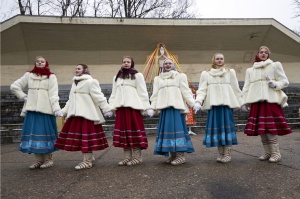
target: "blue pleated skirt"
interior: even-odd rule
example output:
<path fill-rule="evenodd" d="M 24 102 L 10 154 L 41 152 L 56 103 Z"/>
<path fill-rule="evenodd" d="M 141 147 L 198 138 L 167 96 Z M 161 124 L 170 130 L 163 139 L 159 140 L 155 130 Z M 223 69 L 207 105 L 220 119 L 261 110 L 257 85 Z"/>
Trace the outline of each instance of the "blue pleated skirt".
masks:
<path fill-rule="evenodd" d="M 170 108 L 162 109 L 160 113 L 157 133 L 156 142 L 154 149 L 154 155 L 164 155 L 168 157 L 170 152 L 185 152 L 190 153 L 194 152 L 193 144 L 188 133 L 188 129 L 186 123 L 184 115 L 180 113 L 180 110 L 175 109 L 171 106 Z"/>
<path fill-rule="evenodd" d="M 227 106 L 214 106 L 210 109 L 208 113 L 203 145 L 206 145 L 207 148 L 212 147 L 223 146 L 227 145 L 229 146 L 238 144 L 237 139 L 235 125 L 234 123 L 233 110 Z"/>
<path fill-rule="evenodd" d="M 59 149 L 54 149 L 54 145 L 58 135 L 57 128 L 56 119 L 54 115 L 45 114 L 40 112 L 28 111 L 25 116 L 24 123 L 22 128 L 21 141 L 19 149 L 21 152 L 30 154 L 31 153 L 44 154 L 51 153 Z"/>

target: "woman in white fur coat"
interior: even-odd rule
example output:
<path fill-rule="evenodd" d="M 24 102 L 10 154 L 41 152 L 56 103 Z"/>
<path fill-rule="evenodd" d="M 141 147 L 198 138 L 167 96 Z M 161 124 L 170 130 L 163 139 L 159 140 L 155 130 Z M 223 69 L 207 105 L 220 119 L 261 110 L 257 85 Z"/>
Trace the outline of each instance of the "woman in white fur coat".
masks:
<path fill-rule="evenodd" d="M 98 150 L 102 150 L 108 147 L 108 145 L 102 125 L 105 121 L 99 108 L 100 107 L 105 116 L 111 117 L 113 115 L 105 97 L 100 88 L 99 83 L 96 79 L 93 79 L 89 72 L 87 64 L 80 64 L 76 66 L 75 76 L 73 78 L 73 82 L 68 101 L 62 110 L 62 114 L 66 116 L 66 121 L 55 144 L 55 147 L 67 151 L 81 151 L 83 154 L 83 162 L 79 163 L 75 168 L 75 170 L 87 169 L 92 167 L 95 159 L 92 152 Z"/>
<path fill-rule="evenodd" d="M 59 104 L 57 77 L 50 71 L 48 62 L 42 57 L 40 56 L 36 58 L 34 67 L 31 71 L 27 72 L 19 79 L 9 86 L 13 94 L 25 101 L 21 116 L 25 116 L 21 134 L 21 141 L 19 149 L 21 152 L 31 154 L 33 152 L 37 161 L 28 168 L 32 169 L 43 168 L 48 168 L 53 166 L 52 152 L 57 151 L 54 147 L 58 132 L 55 117 L 54 115 L 60 115 L 61 110 Z M 24 93 L 23 89 L 28 86 L 28 94 Z"/>
<path fill-rule="evenodd" d="M 242 92 L 239 88 L 238 82 L 235 71 L 224 66 L 224 55 L 219 53 L 215 53 L 212 59 L 212 67 L 207 71 L 203 71 L 201 74 L 198 89 L 196 93 L 196 105 L 201 106 L 203 110 L 208 110 L 208 114 L 203 144 L 207 147 L 217 147 L 219 152 L 219 157 L 217 158 L 217 162 L 226 163 L 231 161 L 231 147 L 238 144 L 233 114 L 233 109 L 239 109 L 244 104 L 242 96 Z"/>
<path fill-rule="evenodd" d="M 281 155 L 279 149 L 279 145 L 277 135 L 282 136 L 292 132 L 289 126 L 286 122 L 282 108 L 288 105 L 287 102 L 287 95 L 281 90 L 287 87 L 289 83 L 282 66 L 280 62 L 273 62 L 270 58 L 270 52 L 269 48 L 265 46 L 261 46 L 259 49 L 252 67 L 247 69 L 243 91 L 243 97 L 246 104 L 245 110 L 250 110 L 248 121 L 244 133 L 250 136 L 256 136 L 260 135 L 265 152 L 265 154 L 258 158 L 263 161 L 267 160 L 270 162 L 277 162 L 281 160 Z"/>
<path fill-rule="evenodd" d="M 115 123 L 113 135 L 113 146 L 123 148 L 124 154 L 124 159 L 117 164 L 121 166 L 127 165 L 130 166 L 140 164 L 142 163 L 142 150 L 147 149 L 148 145 L 143 119 L 141 112 L 146 111 L 148 116 L 152 117 L 154 113 L 150 106 L 148 93 L 143 75 L 134 69 L 134 60 L 128 56 L 122 58 L 122 64 L 121 68 L 113 79 L 111 95 L 109 99 L 109 104 L 116 113 Z"/>
<path fill-rule="evenodd" d="M 169 58 L 164 60 L 162 72 L 158 76 L 154 78 L 153 91 L 152 95 L 150 99 L 151 103 L 151 107 L 155 110 L 160 111 L 156 142 L 154 149 L 154 154 L 159 155 L 170 156 L 165 162 L 172 165 L 177 165 L 185 163 L 184 152 L 190 153 L 194 152 L 194 150 L 188 131 L 184 114 L 189 112 L 187 104 L 191 107 L 193 107 L 195 103 L 192 92 L 189 87 L 186 75 L 177 71 L 174 64 L 173 60 Z"/>

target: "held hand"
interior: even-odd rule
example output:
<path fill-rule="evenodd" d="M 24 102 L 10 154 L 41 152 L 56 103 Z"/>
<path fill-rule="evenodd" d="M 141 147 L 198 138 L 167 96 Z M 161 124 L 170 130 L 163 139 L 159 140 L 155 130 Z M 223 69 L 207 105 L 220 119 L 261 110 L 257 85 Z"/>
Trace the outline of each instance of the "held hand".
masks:
<path fill-rule="evenodd" d="M 276 85 L 274 80 L 270 80 L 268 83 L 269 87 L 274 88 L 276 88 Z"/>
<path fill-rule="evenodd" d="M 202 107 L 200 103 L 200 102 L 197 101 L 194 106 L 193 108 L 195 115 L 200 109 L 201 111 Z"/>
<path fill-rule="evenodd" d="M 154 110 L 152 109 L 147 109 L 146 112 L 149 117 L 153 117 L 154 113 Z"/>
<path fill-rule="evenodd" d="M 250 110 L 249 106 L 245 104 L 241 106 L 241 111 L 244 112 L 249 112 Z"/>
<path fill-rule="evenodd" d="M 23 99 L 26 103 L 27 100 L 27 97 L 26 95 Z"/>
<path fill-rule="evenodd" d="M 105 117 L 109 117 L 109 118 L 113 116 L 113 112 L 111 111 L 109 111 L 105 113 L 104 114 Z"/>
<path fill-rule="evenodd" d="M 63 112 L 60 110 L 56 111 L 55 111 L 54 115 L 57 117 L 63 117 Z"/>
<path fill-rule="evenodd" d="M 269 75 L 267 75 L 265 76 L 268 83 L 269 87 L 274 88 L 276 88 L 276 84 L 275 81 L 270 78 Z"/>

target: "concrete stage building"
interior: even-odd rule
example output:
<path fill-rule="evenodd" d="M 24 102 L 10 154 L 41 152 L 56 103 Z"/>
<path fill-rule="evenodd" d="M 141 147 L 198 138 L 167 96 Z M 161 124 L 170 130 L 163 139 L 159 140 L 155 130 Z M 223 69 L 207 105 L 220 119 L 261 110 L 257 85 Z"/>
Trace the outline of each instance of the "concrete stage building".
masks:
<path fill-rule="evenodd" d="M 49 61 L 51 69 L 57 76 L 60 86 L 71 84 L 74 74 L 75 66 L 80 63 L 87 64 L 90 68 L 91 73 L 94 78 L 98 79 L 101 84 L 111 84 L 113 77 L 121 66 L 122 56 L 127 55 L 134 57 L 137 70 L 142 71 L 146 59 L 156 47 L 158 43 L 164 43 L 167 49 L 178 57 L 181 68 L 191 82 L 198 82 L 202 71 L 210 68 L 212 55 L 218 52 L 223 53 L 225 57 L 225 62 L 227 66 L 236 70 L 239 81 L 244 81 L 246 68 L 251 67 L 259 45 L 267 45 L 271 51 L 271 59 L 282 63 L 291 84 L 300 84 L 300 36 L 273 19 L 139 19 L 117 18 L 67 18 L 43 16 L 17 16 L 1 23 L 1 86 L 6 87 L 23 75 L 25 71 L 32 69 L 36 55 L 42 55 Z"/>

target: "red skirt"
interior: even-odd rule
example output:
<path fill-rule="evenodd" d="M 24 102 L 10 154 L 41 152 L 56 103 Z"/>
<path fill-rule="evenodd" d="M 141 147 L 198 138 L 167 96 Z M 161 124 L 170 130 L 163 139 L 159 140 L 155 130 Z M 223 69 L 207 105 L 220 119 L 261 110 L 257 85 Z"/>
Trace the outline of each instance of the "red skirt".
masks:
<path fill-rule="evenodd" d="M 56 142 L 54 147 L 60 149 L 68 151 L 81 151 L 82 153 L 86 153 L 91 152 L 97 150 L 102 150 L 108 147 L 107 140 L 101 124 L 95 125 L 94 121 L 88 120 L 82 117 L 72 117 L 68 118 L 63 127 Z"/>
<path fill-rule="evenodd" d="M 121 107 L 116 110 L 116 115 L 114 131 L 113 136 L 113 145 L 116 147 L 120 147 L 126 149 L 138 148 L 145 149 L 148 147 L 148 141 L 146 136 L 144 124 L 142 115 L 140 111 L 141 110 L 137 110 L 127 107 Z"/>
<path fill-rule="evenodd" d="M 280 135 L 280 136 L 288 134 L 292 132 L 288 124 L 287 123 L 282 110 L 281 106 L 275 103 L 270 103 L 266 101 L 261 101 L 263 102 L 259 102 L 251 104 L 251 108 L 247 124 L 246 125 L 244 133 L 248 135 L 249 136 L 256 136 L 262 134 L 267 134 Z"/>

